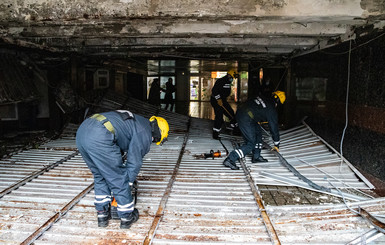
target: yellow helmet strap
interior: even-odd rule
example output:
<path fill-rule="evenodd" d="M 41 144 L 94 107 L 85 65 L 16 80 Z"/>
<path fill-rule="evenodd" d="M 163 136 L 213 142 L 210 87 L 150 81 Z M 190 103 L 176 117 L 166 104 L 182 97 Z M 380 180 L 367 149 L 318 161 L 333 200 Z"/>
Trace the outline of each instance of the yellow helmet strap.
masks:
<path fill-rule="evenodd" d="M 159 142 L 161 139 L 161 132 L 158 126 L 157 120 L 152 120 L 154 121 L 151 121 L 152 132 L 153 142 Z"/>
<path fill-rule="evenodd" d="M 165 143 L 168 139 L 166 136 L 159 144 L 160 146 L 164 144 L 162 143 Z"/>
<path fill-rule="evenodd" d="M 280 101 L 279 97 L 275 94 L 274 95 L 274 99 L 276 103 L 280 103 Z"/>

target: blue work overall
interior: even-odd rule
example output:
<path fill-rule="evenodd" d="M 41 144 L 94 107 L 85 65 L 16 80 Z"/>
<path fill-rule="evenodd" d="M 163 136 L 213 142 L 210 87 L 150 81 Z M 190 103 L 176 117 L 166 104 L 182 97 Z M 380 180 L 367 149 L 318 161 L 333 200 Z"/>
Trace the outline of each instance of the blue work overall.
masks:
<path fill-rule="evenodd" d="M 262 96 L 257 97 L 249 100 L 239 107 L 236 113 L 236 119 L 245 142 L 241 147 L 231 152 L 229 155 L 230 160 L 235 162 L 240 158 L 244 158 L 248 154 L 253 151 L 253 158 L 257 159 L 260 155 L 262 147 L 262 131 L 261 127 L 259 123 L 264 122 L 268 122 L 270 130 L 274 143 L 275 144 L 279 144 L 280 139 L 279 132 L 278 121 L 278 117 L 275 109 L 275 105 L 274 101 L 269 99 Z"/>
<path fill-rule="evenodd" d="M 118 203 L 117 209 L 119 217 L 127 217 L 134 210 L 134 204 L 130 189 L 129 184 L 134 182 L 141 168 L 144 155 L 149 151 L 152 140 L 151 127 L 149 120 L 137 115 L 133 115 L 129 118 L 124 118 L 120 112 L 115 111 L 111 112 L 101 113 L 86 119 L 80 126 L 77 132 L 76 139 L 77 146 L 84 160 L 94 176 L 95 207 L 98 212 L 107 212 L 113 195 Z M 126 152 L 128 157 L 125 163 L 122 159 L 122 152 Z"/>

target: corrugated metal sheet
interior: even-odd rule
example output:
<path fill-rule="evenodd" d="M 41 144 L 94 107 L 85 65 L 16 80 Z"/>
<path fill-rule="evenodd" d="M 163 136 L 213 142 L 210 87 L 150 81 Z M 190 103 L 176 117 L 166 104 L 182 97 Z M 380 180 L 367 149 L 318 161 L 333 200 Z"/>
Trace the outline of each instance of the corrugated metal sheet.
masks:
<path fill-rule="evenodd" d="M 70 161 L 65 161 L 54 169 L 44 173 L 26 183 L 10 193 L 2 197 L 0 204 L 1 230 L 0 240 L 6 244 L 19 244 L 29 237 L 33 232 L 43 225 L 58 212 L 80 192 L 87 186 L 93 183 L 93 179 L 87 167 L 83 164 L 79 165 Z M 50 153 L 54 158 L 62 158 L 61 154 L 55 154 L 55 150 Z M 44 164 L 46 158 L 40 159 L 41 164 Z"/>
<path fill-rule="evenodd" d="M 359 202 L 352 202 L 347 205 L 342 204 L 338 205 L 319 205 L 283 206 L 269 207 L 268 211 L 283 244 L 346 244 L 358 238 L 362 244 L 385 244 L 385 238 L 381 232 L 374 232 L 379 235 L 374 241 L 360 236 L 375 228 L 373 226 L 350 210 L 350 208 L 355 209 L 359 206 L 368 210 L 373 214 L 385 216 L 385 198 L 380 198 L 371 200 Z"/>
<path fill-rule="evenodd" d="M 56 151 L 48 150 L 32 149 L 17 153 L 13 155 L 6 159 L 0 160 L 0 187 L 1 193 L 0 197 L 5 195 L 15 189 L 29 181 L 35 177 L 56 166 L 75 153 L 75 151 L 70 152 L 66 151 Z"/>
<path fill-rule="evenodd" d="M 92 176 L 81 157 L 76 151 L 74 140 L 77 125 L 71 125 L 63 134 L 62 138 L 50 141 L 38 150 L 42 155 L 27 151 L 6 162 L 4 176 L 1 181 L 6 180 L 8 175 L 16 175 L 15 179 L 2 185 L 6 188 L 33 173 L 33 168 L 26 171 L 15 162 L 36 162 L 38 170 L 48 162 L 61 162 L 54 167 L 0 198 L 0 241 L 4 244 L 57 244 L 319 244 L 345 244 L 349 242 L 363 241 L 364 236 L 369 245 L 385 243 L 384 238 L 363 218 L 349 209 L 344 203 L 342 198 L 297 187 L 292 184 L 293 177 L 278 163 L 273 153 L 264 150 L 263 155 L 268 158 L 271 165 L 251 165 L 248 156 L 244 165 L 239 164 L 241 170 L 231 170 L 222 165 L 224 158 L 206 159 L 196 159 L 195 155 L 224 149 L 219 141 L 211 139 L 212 121 L 187 117 L 161 110 L 138 101 L 125 99 L 123 107 L 148 117 L 154 113 L 164 117 L 169 121 L 171 130 L 168 142 L 161 147 L 154 145 L 144 159 L 144 163 L 138 177 L 139 183 L 139 190 L 137 207 L 140 213 L 140 219 L 128 230 L 119 229 L 120 220 L 112 220 L 107 228 L 98 228 L 93 202 Z M 302 126 L 282 133 L 282 147 L 281 152 L 300 172 L 316 182 L 324 184 L 312 175 L 306 165 L 292 159 L 304 158 L 302 148 L 318 147 L 321 143 L 306 127 Z M 321 151 L 317 149 L 304 151 L 306 156 L 311 156 L 312 164 L 323 168 L 334 176 L 339 173 L 334 162 L 339 160 L 332 152 L 325 152 L 322 146 Z M 351 208 L 363 207 L 374 215 L 385 215 L 385 198 L 377 198 L 358 202 L 348 202 Z M 369 188 L 360 178 L 352 178 L 352 173 L 343 177 L 355 188 Z M 289 180 L 287 184 L 259 174 L 263 171 L 272 173 Z M 239 141 L 240 137 L 229 137 L 221 142 L 231 151 L 233 140 Z M 301 145 L 301 133 L 305 142 L 317 142 L 305 147 Z M 281 197 L 287 197 L 290 201 L 280 202 Z M 345 191 L 350 188 L 340 184 Z M 317 158 L 318 153 L 326 158 Z M 342 168 L 347 171 L 347 164 Z M 272 227 L 268 227 L 270 221 Z"/>
<path fill-rule="evenodd" d="M 303 125 L 292 129 L 281 132 L 281 141 L 280 154 L 293 166 L 301 173 L 305 175 L 315 183 L 330 188 L 336 187 L 341 188 L 349 188 L 370 189 L 374 186 L 364 178 L 354 166 L 341 156 L 329 146 L 325 145 L 321 139 L 313 133 L 309 127 Z M 262 153 L 269 159 L 269 163 L 259 164 L 251 164 L 250 156 L 247 158 L 250 167 L 255 174 L 257 174 L 262 171 L 274 173 L 289 179 L 294 177 L 287 169 L 280 164 L 279 159 L 272 154 L 268 154 L 268 150 L 264 149 Z M 264 140 L 272 145 L 271 139 L 266 136 Z M 263 176 L 261 182 L 261 184 L 264 184 Z M 272 181 L 268 184 L 274 184 Z"/>
<path fill-rule="evenodd" d="M 190 131 L 184 156 L 181 161 L 177 175 L 161 221 L 153 239 L 153 244 L 187 244 L 191 243 L 200 244 L 208 243 L 231 244 L 245 244 L 266 243 L 271 244 L 269 235 L 266 230 L 248 183 L 242 170 L 234 171 L 224 167 L 222 163 L 223 158 L 204 160 L 196 160 L 194 155 L 213 150 L 217 151 L 223 149 L 219 141 L 211 139 L 211 124 L 203 123 L 198 119 L 192 119 Z"/>

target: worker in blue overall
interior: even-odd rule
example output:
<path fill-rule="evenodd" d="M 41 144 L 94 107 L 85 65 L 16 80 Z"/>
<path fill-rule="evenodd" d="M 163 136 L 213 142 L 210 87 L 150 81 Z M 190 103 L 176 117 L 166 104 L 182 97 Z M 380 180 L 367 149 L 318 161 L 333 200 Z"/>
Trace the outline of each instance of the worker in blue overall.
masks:
<path fill-rule="evenodd" d="M 234 111 L 230 105 L 227 101 L 227 97 L 231 94 L 231 89 L 232 83 L 235 78 L 238 78 L 238 74 L 233 70 L 229 70 L 226 75 L 218 79 L 215 83 L 212 89 L 212 93 L 211 95 L 210 102 L 214 110 L 215 117 L 214 121 L 213 134 L 213 139 L 220 139 L 219 135 L 224 122 L 223 115 L 230 119 L 230 125 L 232 129 L 235 129 L 238 125 L 236 121 Z"/>
<path fill-rule="evenodd" d="M 154 116 L 149 119 L 143 117 L 124 110 L 118 110 L 93 115 L 85 120 L 80 126 L 76 135 L 76 144 L 84 160 L 94 176 L 95 207 L 97 212 L 98 222 L 98 227 L 106 227 L 111 217 L 110 208 L 113 196 L 117 203 L 117 213 L 121 221 L 120 228 L 127 229 L 135 222 L 139 219 L 139 212 L 134 206 L 133 198 L 131 193 L 130 186 L 135 181 L 143 162 L 143 157 L 149 152 L 151 143 L 155 142 L 158 146 L 167 140 L 169 128 L 167 121 L 161 117 Z M 124 154 L 127 158 L 121 158 Z"/>
<path fill-rule="evenodd" d="M 247 100 L 244 104 L 240 105 L 237 110 L 236 117 L 239 127 L 245 142 L 241 147 L 232 151 L 223 163 L 225 166 L 237 171 L 239 168 L 236 164 L 237 160 L 244 157 L 251 152 L 253 153 L 252 159 L 252 163 L 263 162 L 269 161 L 261 156 L 262 142 L 262 134 L 261 123 L 268 123 L 271 134 L 274 144 L 273 150 L 279 151 L 280 139 L 278 122 L 278 118 L 276 110 L 276 106 L 279 104 L 283 104 L 286 98 L 285 92 L 280 91 L 276 91 L 272 93 L 273 97 L 267 97 L 260 95 L 252 99 Z"/>

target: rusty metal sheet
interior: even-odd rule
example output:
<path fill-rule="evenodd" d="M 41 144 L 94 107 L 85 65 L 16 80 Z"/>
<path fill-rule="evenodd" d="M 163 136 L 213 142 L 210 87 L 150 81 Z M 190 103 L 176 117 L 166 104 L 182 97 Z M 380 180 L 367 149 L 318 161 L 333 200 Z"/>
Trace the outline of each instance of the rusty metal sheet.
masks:
<path fill-rule="evenodd" d="M 152 223 L 155 214 L 172 173 L 179 154 L 182 138 L 178 138 L 171 135 L 169 142 L 166 143 L 170 145 L 179 145 L 179 149 L 167 149 L 166 145 L 160 146 L 153 145 L 150 151 L 144 158 L 143 166 L 138 176 L 139 189 L 137 207 L 140 214 L 140 219 L 128 230 L 123 230 L 119 228 L 120 220 L 111 220 L 109 226 L 104 229 L 97 227 L 96 213 L 93 205 L 94 195 L 92 191 L 84 198 L 49 230 L 44 233 L 34 244 L 141 244 Z M 86 166 L 80 157 L 75 160 Z M 78 170 L 77 174 L 81 173 Z"/>
<path fill-rule="evenodd" d="M 68 202 L 93 181 L 90 172 L 87 179 L 84 176 L 77 178 L 75 173 L 71 173 L 72 177 L 63 176 L 59 173 L 53 175 L 49 171 L 28 182 L 4 196 L 0 200 L 0 225 L 2 229 L 0 236 L 0 240 L 6 243 L 20 243 L 42 225 Z M 60 151 L 57 156 L 54 151 L 46 152 L 47 156 L 52 156 L 52 159 L 63 158 Z M 71 169 L 71 166 L 65 164 L 68 162 L 63 162 L 58 169 L 62 168 Z M 26 229 L 19 229 L 20 225 L 25 226 L 27 223 Z M 44 163 L 43 155 L 40 161 Z"/>
<path fill-rule="evenodd" d="M 348 208 L 356 208 L 359 206 L 363 207 L 374 215 L 385 215 L 385 198 L 378 198 L 372 200 L 357 202 L 351 202 L 347 204 L 321 205 L 273 206 L 267 208 L 278 232 L 281 240 L 285 244 L 345 244 L 372 229 L 369 223 Z M 385 237 L 381 237 L 374 242 L 369 244 L 385 244 Z"/>
<path fill-rule="evenodd" d="M 191 243 L 200 244 L 208 243 L 229 244 L 243 244 L 259 242 L 271 244 L 269 236 L 263 223 L 257 206 L 249 185 L 246 180 L 242 170 L 233 171 L 222 165 L 224 158 L 196 160 L 194 154 L 224 149 L 218 141 L 211 139 L 211 132 L 202 137 L 202 131 L 211 127 L 203 124 L 198 120 L 191 120 L 191 127 L 184 155 L 181 161 L 180 166 L 161 221 L 151 244 L 187 244 Z"/>
<path fill-rule="evenodd" d="M 14 154 L 8 158 L 0 161 L 0 191 L 2 195 L 8 192 L 29 180 L 28 176 L 32 176 L 39 171 L 43 171 L 52 165 L 58 164 L 69 155 L 75 153 L 75 151 L 70 152 L 68 151 L 56 151 L 36 149 L 30 149 Z"/>
<path fill-rule="evenodd" d="M 153 235 L 149 237 L 151 244 L 273 244 L 271 236 L 268 232 L 256 200 L 242 166 L 238 163 L 240 170 L 231 170 L 223 166 L 224 157 L 212 159 L 196 159 L 194 155 L 224 149 L 220 142 L 211 138 L 212 121 L 187 117 L 158 109 L 144 103 L 119 97 L 114 103 L 105 103 L 112 107 L 119 105 L 148 116 L 158 112 L 170 122 L 170 129 L 169 141 L 161 147 L 153 145 L 149 153 L 143 158 L 143 166 L 138 176 L 139 190 L 137 207 L 140 213 L 140 219 L 128 230 L 119 229 L 120 220 L 111 220 L 108 228 L 98 228 L 93 201 L 95 194 L 91 191 L 62 216 L 58 212 L 67 206 L 93 182 L 93 177 L 80 155 L 76 154 L 72 157 L 22 186 L 14 190 L 0 199 L 0 241 L 5 244 L 19 244 L 34 234 L 44 231 L 41 236 L 37 237 L 33 244 L 143 244 L 151 231 Z M 374 229 L 362 217 L 353 213 L 344 205 L 330 198 L 326 195 L 268 180 L 256 173 L 254 165 L 249 165 L 249 156 L 246 156 L 246 167 L 251 170 L 255 188 L 259 188 L 267 214 L 282 244 L 344 244 L 355 240 Z M 44 154 L 38 155 L 25 154 L 14 158 L 14 170 L 12 165 L 2 166 L 0 161 L 0 171 L 10 171 L 0 180 L 0 184 L 35 171 L 35 164 L 43 165 L 46 160 L 68 157 L 73 151 L 65 151 L 76 146 L 74 139 L 77 125 L 70 125 L 68 131 L 59 139 L 50 141 L 39 150 Z M 323 146 L 301 126 L 283 132 L 283 141 L 287 143 L 281 152 L 295 159 L 300 152 L 295 147 L 310 145 L 315 147 L 314 151 L 310 150 L 300 159 L 313 160 L 327 172 L 332 171 L 339 158 L 326 153 Z M 354 208 L 358 205 L 373 215 L 385 215 L 385 200 L 381 198 L 348 204 Z M 262 152 L 271 161 L 259 166 L 262 170 L 270 171 L 290 179 L 290 173 L 283 169 L 269 152 Z M 298 161 L 292 164 L 306 176 L 322 183 L 321 179 L 304 162 Z M 338 175 L 352 186 L 361 180 L 349 173 Z M 231 137 L 227 136 L 223 140 L 225 147 L 232 151 Z M 284 205 L 280 198 L 292 198 L 295 205 Z M 377 244 L 384 242 L 381 237 L 376 237 L 372 243 Z M 56 222 L 50 224 L 46 222 L 60 216 Z M 21 170 L 29 166 L 31 170 Z M 62 152 L 54 149 L 67 149 Z M 190 120 L 190 129 L 186 127 Z M 234 137 L 240 142 L 241 137 Z M 310 202 L 314 205 L 303 205 Z"/>
<path fill-rule="evenodd" d="M 328 188 L 355 189 L 373 189 L 373 185 L 361 174 L 357 174 L 358 170 L 353 167 L 348 161 L 340 156 L 326 145 L 305 125 L 281 132 L 281 142 L 280 153 L 286 160 L 290 164 L 300 173 L 305 176 L 316 184 L 320 186 Z M 269 178 L 265 175 L 260 174 L 262 171 L 278 175 L 289 180 L 297 180 L 296 176 L 280 163 L 280 159 L 267 149 L 263 149 L 261 153 L 270 162 L 251 164 L 251 156 L 246 157 L 247 163 L 251 171 L 254 178 L 258 179 L 258 184 L 271 185 L 290 185 L 290 182 L 276 182 L 276 179 Z M 263 139 L 271 145 L 273 144 L 271 138 L 266 133 Z"/>

